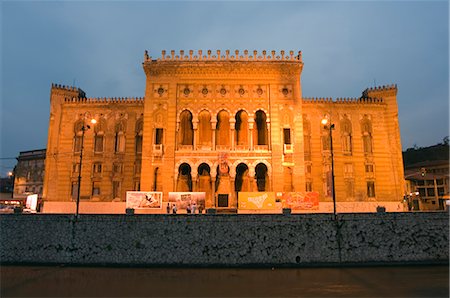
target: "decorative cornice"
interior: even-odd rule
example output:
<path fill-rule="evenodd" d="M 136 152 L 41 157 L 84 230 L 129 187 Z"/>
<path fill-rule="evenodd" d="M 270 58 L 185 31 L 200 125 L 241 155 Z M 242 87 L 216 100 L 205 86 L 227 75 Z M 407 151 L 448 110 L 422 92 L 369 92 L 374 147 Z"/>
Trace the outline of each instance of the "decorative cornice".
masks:
<path fill-rule="evenodd" d="M 107 104 L 111 103 L 122 104 L 144 104 L 144 98 L 142 97 L 127 97 L 115 98 L 117 97 L 111 98 L 79 98 L 73 97 L 75 98 L 65 98 L 63 103 L 70 104 Z"/>
<path fill-rule="evenodd" d="M 185 55 L 185 50 L 180 50 L 179 55 L 176 55 L 174 50 L 171 50 L 171 55 L 166 55 L 166 50 L 162 50 L 161 57 L 154 60 L 149 56 L 148 51 L 145 51 L 144 56 L 144 62 L 155 61 L 155 62 L 162 61 L 273 61 L 291 61 L 299 63 L 302 63 L 302 52 L 300 51 L 294 57 L 294 51 L 289 51 L 289 55 L 282 49 L 278 55 L 273 49 L 269 55 L 267 55 L 267 51 L 262 51 L 262 54 L 258 55 L 258 51 L 254 49 L 253 55 L 249 54 L 248 50 L 244 50 L 243 55 L 239 53 L 239 50 L 235 50 L 234 55 L 228 50 L 225 51 L 225 55 L 221 55 L 221 50 L 217 50 L 217 55 L 212 55 L 212 51 L 208 50 L 204 56 L 202 50 L 198 50 L 197 55 L 195 55 L 193 50 L 189 50 L 189 55 Z"/>
<path fill-rule="evenodd" d="M 224 78 L 238 78 L 241 76 L 248 78 L 248 76 L 257 75 L 259 79 L 282 75 L 293 76 L 300 75 L 303 65 L 301 58 L 301 52 L 295 57 L 294 52 L 290 51 L 289 55 L 285 55 L 285 51 L 281 51 L 279 55 L 273 50 L 271 55 L 267 55 L 265 50 L 260 56 L 255 50 L 252 55 L 248 55 L 248 51 L 244 51 L 244 55 L 239 55 L 239 51 L 235 51 L 235 55 L 231 55 L 227 49 L 226 55 L 221 55 L 221 51 L 217 51 L 217 55 L 211 55 L 210 49 L 207 55 L 203 55 L 200 49 L 197 56 L 191 50 L 188 56 L 184 55 L 184 51 L 180 51 L 180 55 L 175 55 L 175 51 L 171 51 L 171 55 L 166 55 L 166 51 L 162 51 L 162 58 L 152 59 L 147 52 L 144 56 L 143 68 L 147 76 L 157 76 L 161 75 L 170 76 L 188 76 L 207 77 L 212 76 Z"/>

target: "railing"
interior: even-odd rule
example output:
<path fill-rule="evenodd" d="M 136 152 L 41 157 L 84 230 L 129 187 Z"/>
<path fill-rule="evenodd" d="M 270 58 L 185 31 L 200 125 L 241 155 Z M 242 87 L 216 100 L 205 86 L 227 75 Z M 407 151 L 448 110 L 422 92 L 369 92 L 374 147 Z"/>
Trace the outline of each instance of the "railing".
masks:
<path fill-rule="evenodd" d="M 255 145 L 254 147 L 254 151 L 267 151 L 269 150 L 269 146 L 267 145 Z"/>
<path fill-rule="evenodd" d="M 284 154 L 291 153 L 293 153 L 293 144 L 284 144 Z"/>
<path fill-rule="evenodd" d="M 156 156 L 162 156 L 163 152 L 163 145 L 161 144 L 154 144 L 153 147 L 153 155 Z"/>

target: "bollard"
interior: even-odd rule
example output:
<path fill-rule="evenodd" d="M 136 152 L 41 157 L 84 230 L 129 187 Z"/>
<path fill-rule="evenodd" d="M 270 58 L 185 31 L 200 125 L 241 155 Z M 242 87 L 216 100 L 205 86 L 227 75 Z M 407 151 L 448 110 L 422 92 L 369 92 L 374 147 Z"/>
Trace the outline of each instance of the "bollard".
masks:
<path fill-rule="evenodd" d="M 377 206 L 376 210 L 378 214 L 379 213 L 383 213 L 386 212 L 386 208 L 383 206 Z"/>
<path fill-rule="evenodd" d="M 210 208 L 206 209 L 206 214 L 216 214 L 216 209 L 214 208 Z"/>
<path fill-rule="evenodd" d="M 291 208 L 283 208 L 282 210 L 282 214 L 285 215 L 290 215 L 291 213 Z"/>

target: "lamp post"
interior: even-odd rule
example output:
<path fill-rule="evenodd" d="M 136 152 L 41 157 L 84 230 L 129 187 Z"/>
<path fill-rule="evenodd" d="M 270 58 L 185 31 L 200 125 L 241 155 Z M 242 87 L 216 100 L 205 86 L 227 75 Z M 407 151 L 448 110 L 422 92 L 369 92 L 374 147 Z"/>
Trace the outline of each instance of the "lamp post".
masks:
<path fill-rule="evenodd" d="M 330 140 L 331 163 L 332 186 L 332 190 L 333 208 L 334 219 L 336 220 L 337 217 L 336 212 L 336 205 L 335 188 L 334 167 L 334 154 L 333 149 L 332 130 L 334 129 L 335 125 L 331 123 L 327 117 L 324 117 L 321 122 L 324 126 L 325 129 L 329 130 Z"/>
<path fill-rule="evenodd" d="M 82 164 L 84 145 L 84 139 L 85 131 L 91 127 L 85 123 L 86 115 L 86 113 L 83 118 L 83 124 L 81 128 L 82 133 L 81 138 L 80 157 L 79 167 L 78 172 L 78 180 L 77 191 L 76 210 L 76 217 L 78 217 L 79 213 L 80 194 L 81 186 L 81 176 Z M 95 119 L 92 119 L 89 121 L 93 124 L 97 123 Z"/>

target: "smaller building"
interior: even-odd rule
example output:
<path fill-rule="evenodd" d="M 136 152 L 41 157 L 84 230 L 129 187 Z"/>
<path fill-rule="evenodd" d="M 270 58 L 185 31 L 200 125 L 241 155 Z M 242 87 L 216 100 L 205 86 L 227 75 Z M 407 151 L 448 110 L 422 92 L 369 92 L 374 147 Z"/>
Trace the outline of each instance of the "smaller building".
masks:
<path fill-rule="evenodd" d="M 405 198 L 408 202 L 410 209 L 415 210 L 445 210 L 445 201 L 449 199 L 449 160 L 435 160 L 433 161 L 425 161 L 409 165 L 407 165 L 405 171 L 406 189 L 407 193 Z"/>
<path fill-rule="evenodd" d="M 40 149 L 38 150 L 24 151 L 20 153 L 17 159 L 18 161 L 14 171 L 14 191 L 13 195 L 14 199 L 25 200 L 29 194 L 38 194 L 38 198 L 42 198 L 43 190 L 43 181 L 45 173 L 45 165 L 46 149 Z"/>
<path fill-rule="evenodd" d="M 13 188 L 13 177 L 11 172 L 11 176 L 7 177 L 4 177 L 0 178 L 0 201 L 6 200 L 10 200 L 12 198 Z"/>

